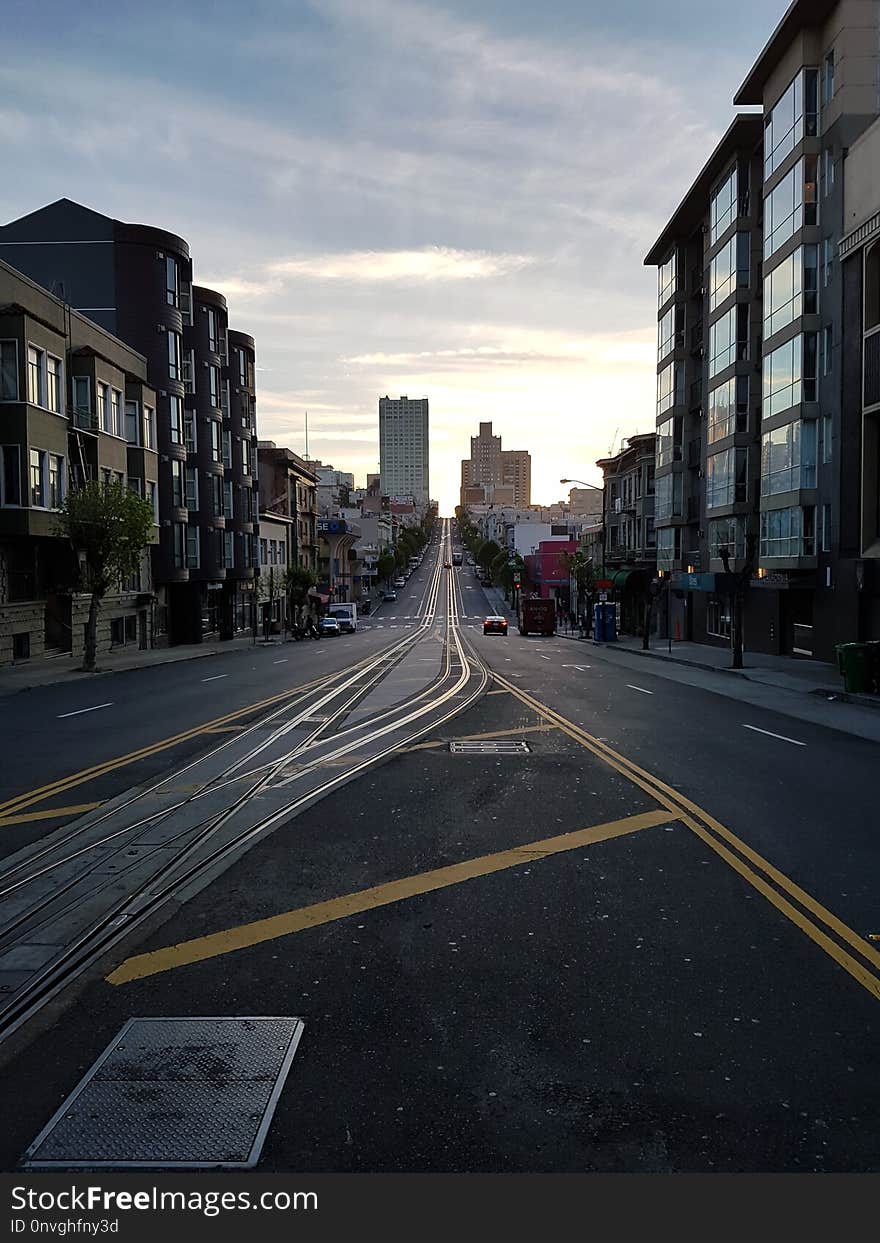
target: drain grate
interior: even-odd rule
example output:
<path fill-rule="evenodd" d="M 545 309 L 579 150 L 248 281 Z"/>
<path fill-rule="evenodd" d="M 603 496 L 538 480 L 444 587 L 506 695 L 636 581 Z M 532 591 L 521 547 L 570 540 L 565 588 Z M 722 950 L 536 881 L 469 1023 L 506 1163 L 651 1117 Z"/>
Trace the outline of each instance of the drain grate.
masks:
<path fill-rule="evenodd" d="M 531 749 L 527 742 L 508 739 L 500 740 L 465 740 L 449 742 L 449 751 L 454 754 L 479 755 L 517 755 L 529 753 Z"/>
<path fill-rule="evenodd" d="M 138 1018 L 129 1020 L 24 1154 L 23 1166 L 32 1169 L 71 1168 L 250 1168 L 256 1165 L 304 1026 L 297 1017 Z"/>

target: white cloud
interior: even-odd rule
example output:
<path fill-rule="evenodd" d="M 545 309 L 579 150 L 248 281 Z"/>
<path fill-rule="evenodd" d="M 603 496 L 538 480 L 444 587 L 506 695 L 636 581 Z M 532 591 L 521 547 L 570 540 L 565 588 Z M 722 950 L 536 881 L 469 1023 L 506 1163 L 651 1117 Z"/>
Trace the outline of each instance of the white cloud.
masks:
<path fill-rule="evenodd" d="M 461 250 L 438 246 L 431 246 L 417 250 L 379 251 L 356 251 L 287 259 L 271 264 L 269 270 L 275 273 L 316 279 L 367 282 L 413 281 L 452 281 L 490 278 L 518 270 L 531 262 L 527 256 Z"/>

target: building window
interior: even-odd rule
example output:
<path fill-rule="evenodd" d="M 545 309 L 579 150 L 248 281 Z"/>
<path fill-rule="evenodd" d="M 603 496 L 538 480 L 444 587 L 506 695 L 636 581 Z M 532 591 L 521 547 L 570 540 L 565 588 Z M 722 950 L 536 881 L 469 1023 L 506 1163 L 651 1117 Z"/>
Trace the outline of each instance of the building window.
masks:
<path fill-rule="evenodd" d="M 813 420 L 804 422 L 796 421 L 762 435 L 761 464 L 761 496 L 768 496 L 802 488 L 810 488 L 816 486 L 816 457 L 817 423 Z"/>
<path fill-rule="evenodd" d="M 823 195 L 826 196 L 832 192 L 834 185 L 834 165 L 833 152 L 830 147 L 824 147 L 822 155 L 822 169 Z"/>
<path fill-rule="evenodd" d="M 44 384 L 45 352 L 30 345 L 28 351 L 28 369 L 27 374 L 28 400 L 30 404 L 41 406 L 45 405 L 45 388 Z"/>
<path fill-rule="evenodd" d="M 747 471 L 748 451 L 743 448 L 730 448 L 708 456 L 707 461 L 705 498 L 707 511 L 747 500 Z"/>
<path fill-rule="evenodd" d="M 245 476 L 251 476 L 251 445 L 248 438 L 242 438 L 241 442 L 242 462 L 242 471 Z"/>
<path fill-rule="evenodd" d="M 684 308 L 680 306 L 673 306 L 658 320 L 658 361 L 661 361 L 675 348 L 684 344 Z M 519 465 L 515 469 L 520 470 Z"/>
<path fill-rule="evenodd" d="M 681 514 L 682 482 L 682 475 L 677 473 L 659 477 L 656 481 L 655 504 L 655 521 L 663 521 Z"/>
<path fill-rule="evenodd" d="M 110 388 L 110 427 L 112 434 L 121 438 L 123 437 L 122 398 L 120 391 Z"/>
<path fill-rule="evenodd" d="M 186 394 L 195 395 L 195 353 L 192 349 L 184 352 L 182 359 L 182 377 Z"/>
<path fill-rule="evenodd" d="M 816 314 L 818 307 L 817 280 L 817 268 L 818 250 L 814 244 L 799 248 L 764 277 L 763 304 L 764 310 L 763 333 L 766 338 L 781 330 L 803 314 Z"/>
<path fill-rule="evenodd" d="M 817 221 L 817 156 L 806 156 L 797 163 L 764 200 L 764 259 L 766 260 L 804 225 L 815 225 Z"/>
<path fill-rule="evenodd" d="M 196 418 L 195 412 L 184 408 L 184 433 L 186 449 L 191 454 L 195 454 L 197 450 L 197 441 Z"/>
<path fill-rule="evenodd" d="M 87 376 L 74 376 L 72 380 L 73 388 L 73 401 L 75 411 L 82 414 L 91 414 L 92 410 L 91 395 L 91 379 Z"/>
<path fill-rule="evenodd" d="M 49 509 L 61 509 L 64 497 L 64 458 L 58 455 L 50 454 L 48 460 L 48 495 Z"/>
<path fill-rule="evenodd" d="M 739 333 L 744 312 L 746 325 L 745 338 L 741 343 L 747 347 L 747 324 L 748 306 L 742 305 L 733 307 L 709 328 L 709 360 L 708 373 L 710 378 L 733 364 L 740 357 L 744 356 L 745 351 L 738 348 L 741 341 Z"/>
<path fill-rule="evenodd" d="M 748 233 L 739 232 L 733 235 L 722 249 L 712 260 L 710 266 L 710 284 L 709 289 L 710 311 L 713 311 L 740 286 L 748 284 L 750 248 L 750 237 Z"/>
<path fill-rule="evenodd" d="M 182 379 L 181 354 L 181 347 L 180 334 L 168 329 L 166 334 L 167 338 L 168 364 L 168 369 L 169 379 L 178 380 Z"/>
<path fill-rule="evenodd" d="M 210 400 L 212 407 L 219 409 L 221 405 L 221 388 L 220 369 L 214 365 L 210 365 L 208 369 L 209 375 L 209 382 Z"/>
<path fill-rule="evenodd" d="M 156 445 L 155 418 L 155 409 L 144 405 L 143 409 L 142 430 L 142 441 L 143 447 L 150 449 L 155 449 Z"/>
<path fill-rule="evenodd" d="M 239 383 L 243 387 L 247 387 L 248 374 L 247 371 L 247 357 L 244 349 L 238 349 L 238 356 Z"/>
<path fill-rule="evenodd" d="M 815 511 L 813 507 L 802 507 L 796 506 L 777 510 L 763 510 L 760 516 L 760 558 L 815 556 Z"/>
<path fill-rule="evenodd" d="M 763 358 L 763 379 L 762 410 L 763 418 L 767 419 L 805 401 L 811 402 L 816 400 L 816 333 L 798 335 Z"/>
<path fill-rule="evenodd" d="M 208 338 L 209 351 L 217 352 L 219 344 L 218 321 L 217 311 L 213 308 L 207 308 Z"/>
<path fill-rule="evenodd" d="M 39 450 L 31 449 L 29 453 L 30 471 L 30 503 L 32 507 L 44 508 L 46 499 L 45 478 L 46 452 Z"/>
<path fill-rule="evenodd" d="M 227 519 L 232 519 L 234 515 L 233 512 L 233 485 L 231 480 L 224 480 L 223 491 L 223 516 Z"/>
<path fill-rule="evenodd" d="M 830 553 L 832 545 L 832 505 L 826 502 L 822 507 L 821 551 Z"/>
<path fill-rule="evenodd" d="M 822 374 L 826 375 L 830 374 L 832 367 L 833 336 L 832 327 L 829 325 L 823 329 L 821 337 L 821 356 Z"/>
<path fill-rule="evenodd" d="M 166 298 L 167 304 L 175 307 L 179 307 L 179 276 L 177 262 L 172 256 L 166 256 L 165 261 L 166 283 Z"/>
<path fill-rule="evenodd" d="M 221 476 L 215 475 L 211 477 L 212 503 L 212 511 L 215 517 L 224 517 L 224 512 L 223 489 L 224 481 Z"/>
<path fill-rule="evenodd" d="M 726 548 L 732 558 L 740 559 L 745 557 L 745 519 L 737 516 L 731 516 L 717 519 L 711 519 L 708 524 L 708 533 L 709 555 L 713 558 L 719 558 L 721 548 Z"/>
<path fill-rule="evenodd" d="M 157 485 L 155 481 L 146 481 L 147 497 L 152 507 L 153 513 L 154 524 L 158 525 L 159 520 L 158 497 Z"/>
<path fill-rule="evenodd" d="M 18 370 L 18 346 L 16 340 L 2 340 L 0 344 L 0 401 L 10 401 L 14 402 L 19 400 Z"/>
<path fill-rule="evenodd" d="M 210 420 L 211 436 L 212 460 L 215 462 L 221 462 L 221 425 L 215 420 Z"/>
<path fill-rule="evenodd" d="M 224 564 L 225 568 L 230 569 L 234 567 L 234 538 L 232 530 L 223 532 L 224 542 Z"/>
<path fill-rule="evenodd" d="M 232 464 L 232 438 L 230 429 L 224 429 L 222 443 L 222 460 L 224 467 L 231 468 Z"/>
<path fill-rule="evenodd" d="M 737 432 L 745 432 L 748 427 L 749 376 L 736 376 L 711 391 L 708 396 L 707 411 L 707 442 L 711 444 Z"/>
<path fill-rule="evenodd" d="M 710 244 L 714 244 L 737 216 L 737 171 L 735 165 L 712 195 L 710 209 Z"/>
<path fill-rule="evenodd" d="M 20 506 L 22 502 L 21 491 L 21 451 L 19 445 L 1 445 L 0 450 L 0 505 L 7 506 Z"/>
<path fill-rule="evenodd" d="M 125 438 L 128 444 L 139 445 L 139 436 L 140 424 L 138 406 L 137 401 L 125 401 Z"/>
<path fill-rule="evenodd" d="M 169 436 L 172 443 L 179 444 L 183 444 L 182 405 L 181 398 L 176 395 L 169 395 Z"/>
<path fill-rule="evenodd" d="M 50 355 L 47 358 L 47 407 L 52 411 L 59 414 L 63 413 L 63 397 L 64 391 L 62 361 Z"/>
<path fill-rule="evenodd" d="M 832 459 L 832 417 L 829 415 L 824 415 L 822 421 L 823 463 L 829 463 Z"/>
<path fill-rule="evenodd" d="M 833 100 L 835 81 L 835 62 L 834 53 L 833 49 L 826 54 L 824 61 L 823 86 L 823 106 L 828 106 Z"/>
<path fill-rule="evenodd" d="M 831 282 L 833 269 L 834 243 L 831 238 L 825 238 L 822 244 L 823 254 L 822 258 L 823 268 L 823 286 L 828 287 Z"/>
<path fill-rule="evenodd" d="M 180 569 L 185 567 L 186 561 L 186 534 L 187 528 L 185 524 L 177 522 L 172 524 L 173 542 L 173 558 L 175 567 Z"/>
<path fill-rule="evenodd" d="M 185 472 L 185 498 L 186 508 L 192 512 L 197 511 L 199 507 L 198 492 L 198 476 L 196 467 L 192 466 L 187 466 Z"/>
<path fill-rule="evenodd" d="M 184 486 L 183 466 L 181 462 L 177 460 L 171 460 L 171 466 L 172 488 L 172 507 L 178 509 L 185 507 Z"/>
<path fill-rule="evenodd" d="M 680 556 L 680 528 L 662 528 L 656 532 L 657 540 L 657 564 L 659 569 L 670 570 L 674 560 L 678 560 Z"/>
<path fill-rule="evenodd" d="M 189 525 L 184 528 L 186 533 L 186 567 L 196 569 L 200 567 L 200 538 L 199 527 L 195 525 Z"/>
<path fill-rule="evenodd" d="M 707 633 L 714 636 L 729 639 L 731 635 L 731 608 L 729 598 L 711 595 L 707 601 L 706 612 L 706 623 Z"/>
<path fill-rule="evenodd" d="M 764 127 L 764 175 L 767 179 L 782 163 L 805 136 L 815 136 L 817 132 L 818 110 L 818 70 L 807 69 L 798 73 L 775 105 L 765 118 Z"/>
<path fill-rule="evenodd" d="M 683 400 L 683 369 L 679 363 L 671 363 L 659 372 L 657 380 L 657 413 L 658 417 L 674 404 L 680 404 Z M 243 445 L 248 442 L 242 441 Z"/>

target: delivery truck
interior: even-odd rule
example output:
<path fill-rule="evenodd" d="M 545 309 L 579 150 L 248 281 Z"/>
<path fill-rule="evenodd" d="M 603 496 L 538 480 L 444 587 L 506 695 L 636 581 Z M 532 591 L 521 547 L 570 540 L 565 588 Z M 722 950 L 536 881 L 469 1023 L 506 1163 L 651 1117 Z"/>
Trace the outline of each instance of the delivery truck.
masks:
<path fill-rule="evenodd" d="M 518 624 L 520 633 L 524 635 L 533 634 L 554 635 L 556 631 L 556 605 L 553 599 L 525 598 L 520 601 L 518 612 Z"/>

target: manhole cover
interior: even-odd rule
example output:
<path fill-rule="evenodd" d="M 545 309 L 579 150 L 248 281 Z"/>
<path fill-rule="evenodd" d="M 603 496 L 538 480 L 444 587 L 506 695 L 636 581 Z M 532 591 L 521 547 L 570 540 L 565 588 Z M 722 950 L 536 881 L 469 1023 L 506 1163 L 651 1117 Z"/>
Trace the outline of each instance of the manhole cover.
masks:
<path fill-rule="evenodd" d="M 24 1168 L 207 1168 L 250 1168 L 256 1164 L 304 1027 L 297 1017 L 202 1018 L 138 1018 L 129 1020 L 24 1154 Z"/>
<path fill-rule="evenodd" d="M 507 739 L 505 740 L 466 740 L 449 742 L 449 751 L 454 754 L 483 755 L 514 754 L 518 755 L 528 753 L 532 750 L 527 742 Z"/>

